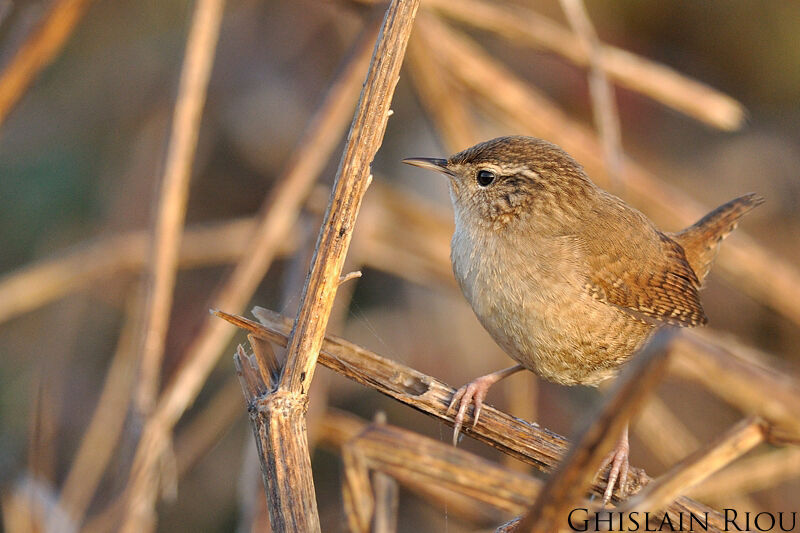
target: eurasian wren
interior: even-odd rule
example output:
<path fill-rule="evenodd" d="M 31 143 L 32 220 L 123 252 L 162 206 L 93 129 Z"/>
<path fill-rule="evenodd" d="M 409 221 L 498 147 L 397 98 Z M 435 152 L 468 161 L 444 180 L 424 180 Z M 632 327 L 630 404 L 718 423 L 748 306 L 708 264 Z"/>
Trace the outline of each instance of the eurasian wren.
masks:
<path fill-rule="evenodd" d="M 403 162 L 441 172 L 449 178 L 449 190 L 455 214 L 455 230 L 451 245 L 451 261 L 458 284 L 484 328 L 519 365 L 479 378 L 458 390 L 450 407 L 458 406 L 454 443 L 470 403 L 475 403 L 475 423 L 489 386 L 523 368 L 559 384 L 595 385 L 610 377 L 661 325 L 698 326 L 708 321 L 697 294 L 717 252 L 719 242 L 734 228 L 740 217 L 763 201 L 753 193 L 728 202 L 680 233 L 661 233 L 647 217 L 615 196 L 597 187 L 573 158 L 548 141 L 514 135 L 483 142 L 446 159 L 412 158 Z M 608 499 L 621 469 L 623 485 L 627 468 L 627 431 L 612 458 L 616 471 L 609 475 Z"/>

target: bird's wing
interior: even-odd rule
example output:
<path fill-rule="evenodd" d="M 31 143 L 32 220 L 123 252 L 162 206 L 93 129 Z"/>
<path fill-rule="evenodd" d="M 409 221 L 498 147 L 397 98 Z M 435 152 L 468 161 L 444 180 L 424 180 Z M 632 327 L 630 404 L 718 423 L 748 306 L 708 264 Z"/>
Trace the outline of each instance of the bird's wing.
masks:
<path fill-rule="evenodd" d="M 586 288 L 594 298 L 624 310 L 633 316 L 649 323 L 682 326 L 695 326 L 705 324 L 707 319 L 699 299 L 700 282 L 688 262 L 681 245 L 649 225 L 644 233 L 631 236 L 627 231 L 614 232 L 610 227 L 605 235 L 596 235 L 590 239 L 585 239 L 582 246 L 588 266 Z"/>

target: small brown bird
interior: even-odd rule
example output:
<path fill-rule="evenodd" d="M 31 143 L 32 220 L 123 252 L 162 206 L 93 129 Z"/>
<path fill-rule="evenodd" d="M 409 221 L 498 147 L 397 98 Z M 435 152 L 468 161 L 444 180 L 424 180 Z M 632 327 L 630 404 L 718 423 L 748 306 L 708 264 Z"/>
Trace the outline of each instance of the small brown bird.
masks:
<path fill-rule="evenodd" d="M 524 368 L 560 385 L 595 385 L 615 375 L 619 366 L 631 357 L 661 325 L 695 327 L 708 322 L 697 294 L 715 257 L 721 240 L 736 227 L 739 218 L 763 201 L 758 195 L 748 194 L 724 204 L 687 229 L 675 234 L 662 233 L 645 215 L 595 185 L 574 159 L 553 143 L 531 137 L 511 136 L 486 141 L 445 159 L 411 158 L 402 162 L 443 173 L 449 178 L 449 188 L 455 215 L 455 230 L 451 244 L 451 259 L 455 277 L 481 324 L 517 365 L 478 378 L 456 391 L 449 408 L 459 408 L 455 420 L 454 445 L 470 404 L 474 403 L 474 427 L 488 389 L 496 382 Z M 604 503 L 610 499 L 618 478 L 623 497 L 628 466 L 628 438 L 627 427 L 604 466 L 611 465 Z"/>

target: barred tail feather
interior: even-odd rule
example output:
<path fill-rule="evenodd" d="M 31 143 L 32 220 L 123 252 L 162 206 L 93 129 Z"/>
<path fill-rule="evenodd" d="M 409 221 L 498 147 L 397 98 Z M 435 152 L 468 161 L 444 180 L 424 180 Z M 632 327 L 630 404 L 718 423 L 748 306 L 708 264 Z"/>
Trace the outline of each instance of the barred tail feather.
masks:
<path fill-rule="evenodd" d="M 683 247 L 688 262 L 701 282 L 705 279 L 718 252 L 719 244 L 729 233 L 735 229 L 740 218 L 751 210 L 764 202 L 764 198 L 754 193 L 749 193 L 733 200 L 715 209 L 691 226 L 671 237 Z"/>

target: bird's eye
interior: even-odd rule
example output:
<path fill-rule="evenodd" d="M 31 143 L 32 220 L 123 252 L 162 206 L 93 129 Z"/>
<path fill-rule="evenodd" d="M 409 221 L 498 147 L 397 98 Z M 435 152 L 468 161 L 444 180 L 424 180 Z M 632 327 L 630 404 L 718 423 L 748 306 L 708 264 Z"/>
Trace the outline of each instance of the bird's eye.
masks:
<path fill-rule="evenodd" d="M 496 179 L 496 174 L 491 170 L 483 169 L 478 171 L 477 175 L 477 179 L 479 186 L 486 187 L 492 183 Z"/>

